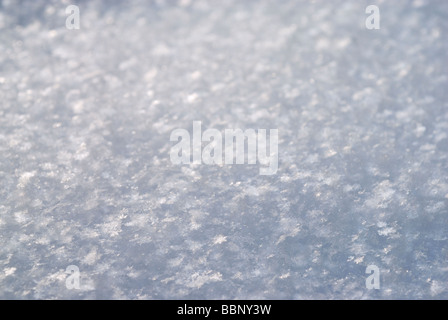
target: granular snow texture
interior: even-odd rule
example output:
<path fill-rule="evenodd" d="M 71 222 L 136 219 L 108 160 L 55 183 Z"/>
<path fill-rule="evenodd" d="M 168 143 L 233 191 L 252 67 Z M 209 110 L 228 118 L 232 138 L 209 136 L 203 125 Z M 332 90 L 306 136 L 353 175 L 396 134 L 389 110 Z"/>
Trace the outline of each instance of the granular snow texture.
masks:
<path fill-rule="evenodd" d="M 229 1 L 84 1 L 0 0 L 0 299 L 448 299 L 448 1 L 438 1 L 295 1 L 291 0 Z M 203 129 L 279 129 L 279 168 L 275 175 L 259 175 L 259 165 L 172 165 L 170 133 L 179 127 L 191 132 L 193 121 L 201 121 Z M 381 17 L 380 30 L 368 30 L 365 25 L 367 5 L 378 5 Z M 80 30 L 66 29 L 66 6 L 76 4 L 80 11 Z M 380 270 L 380 289 L 366 289 L 366 267 L 375 264 Z M 80 289 L 66 288 L 66 268 L 72 264 L 80 269 Z"/>

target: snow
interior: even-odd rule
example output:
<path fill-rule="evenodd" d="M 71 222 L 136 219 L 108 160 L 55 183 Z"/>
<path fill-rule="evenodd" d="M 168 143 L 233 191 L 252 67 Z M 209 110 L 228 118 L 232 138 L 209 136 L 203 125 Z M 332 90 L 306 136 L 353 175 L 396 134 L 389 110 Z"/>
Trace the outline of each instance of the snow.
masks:
<path fill-rule="evenodd" d="M 109 1 L 3 0 L 0 7 L 0 299 L 448 299 L 448 27 L 448 1 L 303 1 L 285 0 Z M 272 176 L 261 176 L 258 165 L 173 165 L 170 160 L 170 132 L 179 128 L 191 131 L 193 121 L 201 121 L 204 129 L 278 129 L 278 172 Z M 365 29 L 365 8 L 374 3 L 381 9 L 381 30 Z M 80 30 L 67 30 L 65 8 L 72 3 L 80 7 Z M 366 269 L 368 265 L 379 266 L 381 289 L 366 289 Z M 79 266 L 81 289 L 66 289 L 66 270 L 69 265 Z"/>

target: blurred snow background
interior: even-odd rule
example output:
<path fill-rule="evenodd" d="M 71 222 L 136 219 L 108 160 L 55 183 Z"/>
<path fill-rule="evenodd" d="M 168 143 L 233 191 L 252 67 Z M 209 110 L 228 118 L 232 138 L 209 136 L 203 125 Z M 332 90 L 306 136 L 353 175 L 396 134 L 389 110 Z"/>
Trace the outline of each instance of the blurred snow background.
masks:
<path fill-rule="evenodd" d="M 448 298 L 448 1 L 280 1 L 276 0 L 244 1 L 76 1 L 0 0 L 0 299 L 198 299 L 393 299 Z M 259 176 L 259 165 L 209 166 L 172 166 L 169 157 L 171 131 L 180 127 L 190 131 L 194 120 L 203 122 L 203 128 L 279 128 L 279 170 L 275 176 Z M 381 30 L 365 29 L 365 9 L 370 3 L 380 6 Z M 376 264 L 381 270 L 381 290 L 366 290 L 366 266 Z M 80 7 L 81 30 L 67 30 L 65 8 L 72 3 Z M 81 290 L 67 290 L 65 268 L 77 264 L 81 273 Z"/>

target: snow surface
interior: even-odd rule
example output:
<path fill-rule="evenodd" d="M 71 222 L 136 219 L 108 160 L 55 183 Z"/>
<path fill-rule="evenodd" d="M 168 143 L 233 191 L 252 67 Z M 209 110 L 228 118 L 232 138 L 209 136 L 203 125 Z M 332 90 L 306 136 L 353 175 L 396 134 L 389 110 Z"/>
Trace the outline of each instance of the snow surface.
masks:
<path fill-rule="evenodd" d="M 290 0 L 230 1 L 86 1 L 2 0 L 0 10 L 0 298 L 9 299 L 448 299 L 448 1 L 296 1 Z M 260 176 L 258 165 L 172 165 L 170 159 L 170 133 L 179 127 L 191 131 L 193 121 L 202 121 L 203 128 L 279 129 L 279 168 L 276 175 Z M 367 30 L 365 7 L 374 3 L 380 8 L 381 30 Z M 80 6 L 80 30 L 67 30 L 65 8 L 72 3 Z M 377 265 L 380 270 L 380 290 L 367 290 L 365 283 L 367 265 Z M 81 289 L 66 289 L 67 266 L 79 266 Z"/>

